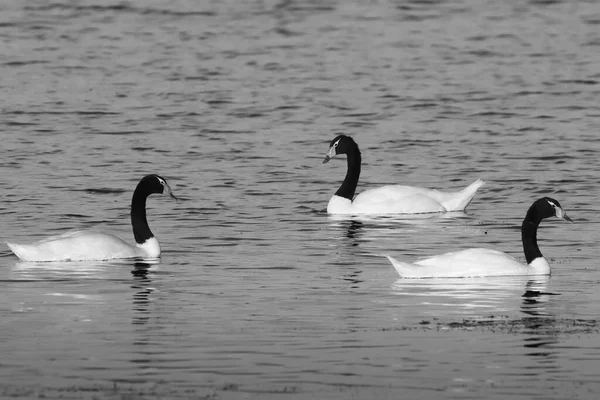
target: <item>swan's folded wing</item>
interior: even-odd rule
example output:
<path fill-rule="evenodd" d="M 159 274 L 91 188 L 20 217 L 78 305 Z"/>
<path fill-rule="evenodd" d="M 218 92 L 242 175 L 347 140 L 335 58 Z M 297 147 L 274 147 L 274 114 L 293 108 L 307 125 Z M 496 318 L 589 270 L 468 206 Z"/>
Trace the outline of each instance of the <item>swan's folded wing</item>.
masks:
<path fill-rule="evenodd" d="M 424 213 L 454 211 L 461 211 L 465 209 L 471 201 L 479 188 L 485 183 L 481 178 L 462 190 L 453 192 L 409 186 L 399 185 L 388 185 L 362 192 L 353 201 L 353 208 L 360 213 Z"/>
<path fill-rule="evenodd" d="M 64 234 L 51 237 L 32 244 L 18 245 L 20 244 L 7 243 L 12 251 L 21 259 L 25 261 L 40 262 L 69 261 L 102 260 L 137 257 L 141 251 L 138 248 L 131 246 L 121 239 L 115 236 L 99 232 L 89 231 L 72 231 Z"/>
<path fill-rule="evenodd" d="M 417 261 L 415 264 L 427 267 L 436 270 L 437 276 L 444 277 L 466 277 L 489 276 L 516 275 L 520 275 L 527 266 L 521 263 L 513 257 L 501 251 L 483 248 L 472 248 L 459 251 L 447 253 Z"/>
<path fill-rule="evenodd" d="M 528 267 L 509 255 L 500 251 L 482 248 L 474 248 L 442 254 L 425 259 L 420 260 L 414 263 L 408 263 L 396 260 L 391 257 L 387 256 L 401 277 L 408 278 L 453 278 L 495 276 L 526 275 L 528 271 Z"/>
<path fill-rule="evenodd" d="M 72 238 L 80 236 L 87 233 L 91 232 L 92 231 L 80 230 L 71 230 L 60 234 L 47 237 L 42 239 L 34 243 L 41 244 L 47 242 L 51 242 L 59 240 Z"/>
<path fill-rule="evenodd" d="M 421 213 L 442 212 L 447 211 L 438 201 L 427 195 L 431 192 L 430 190 L 416 187 L 395 185 L 389 185 L 361 192 L 354 200 L 352 204 L 355 211 L 359 213 L 391 213 L 406 214 Z"/>

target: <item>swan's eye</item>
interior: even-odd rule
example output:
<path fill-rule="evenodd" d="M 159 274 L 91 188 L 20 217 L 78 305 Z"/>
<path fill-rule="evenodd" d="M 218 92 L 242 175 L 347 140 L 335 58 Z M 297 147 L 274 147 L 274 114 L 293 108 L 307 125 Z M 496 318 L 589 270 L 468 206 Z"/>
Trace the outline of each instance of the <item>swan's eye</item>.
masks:
<path fill-rule="evenodd" d="M 337 147 L 341 139 L 340 139 L 334 143 L 333 147 Z"/>
<path fill-rule="evenodd" d="M 159 178 L 157 178 L 160 184 L 164 186 L 165 185 L 165 181 L 163 179 Z"/>
<path fill-rule="evenodd" d="M 556 204 L 549 200 L 547 200 L 547 201 L 552 207 L 556 209 L 557 208 Z"/>

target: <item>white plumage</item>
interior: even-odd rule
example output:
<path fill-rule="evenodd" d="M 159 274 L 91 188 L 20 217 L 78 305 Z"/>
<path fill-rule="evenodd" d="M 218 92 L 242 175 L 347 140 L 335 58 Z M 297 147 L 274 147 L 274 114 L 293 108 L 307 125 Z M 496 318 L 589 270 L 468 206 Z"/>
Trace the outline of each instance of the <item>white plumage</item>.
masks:
<path fill-rule="evenodd" d="M 539 250 L 537 243 L 537 229 L 541 220 L 554 216 L 572 222 L 557 201 L 547 197 L 537 200 L 529 209 L 521 227 L 523 249 L 527 264 L 523 264 L 513 257 L 500 251 L 482 248 L 472 248 L 438 255 L 411 263 L 400 261 L 388 255 L 385 255 L 392 264 L 400 276 L 404 278 L 450 278 L 473 277 L 529 275 L 549 275 L 551 271 L 548 263 Z"/>
<path fill-rule="evenodd" d="M 402 278 L 442 278 L 465 277 L 504 276 L 529 275 L 547 275 L 551 272 L 547 262 L 543 257 L 536 259 L 529 265 L 524 264 L 513 257 L 501 251 L 483 248 L 472 248 L 465 250 L 447 253 L 411 263 L 399 261 L 388 255 L 386 256 Z"/>
<path fill-rule="evenodd" d="M 388 185 L 362 192 L 351 201 L 343 197 L 334 195 L 328 203 L 327 212 L 331 214 L 409 214 L 456 211 L 463 211 L 474 197 L 477 191 L 485 182 L 479 179 L 461 191 L 451 192 L 443 192 L 438 190 L 399 185 Z"/>
<path fill-rule="evenodd" d="M 131 221 L 136 245 L 132 245 L 113 235 L 91 230 L 73 231 L 47 238 L 31 244 L 24 244 L 6 243 L 12 252 L 22 260 L 34 262 L 76 261 L 108 260 L 134 258 L 150 259 L 159 257 L 161 253 L 160 245 L 148 226 L 145 207 L 147 197 L 154 193 L 164 194 L 176 199 L 166 181 L 158 175 L 148 175 L 140 180 L 134 192 L 131 207 Z"/>
<path fill-rule="evenodd" d="M 330 147 L 323 163 L 327 162 L 338 154 L 346 154 L 348 167 L 346 176 L 341 186 L 328 203 L 327 212 L 331 214 L 406 214 L 429 213 L 456 211 L 463 211 L 471 201 L 479 188 L 484 184 L 484 180 L 479 179 L 461 191 L 448 192 L 418 187 L 395 185 L 390 185 L 368 190 L 354 196 L 361 171 L 361 154 L 357 145 L 352 138 L 344 135 L 339 135 L 331 141 Z"/>
<path fill-rule="evenodd" d="M 74 231 L 64 234 L 51 237 L 29 244 L 20 244 L 6 243 L 12 252 L 22 260 L 34 262 L 77 261 L 106 260 L 132 258 L 158 258 L 161 252 L 160 246 L 156 238 L 149 238 L 142 244 L 131 245 L 118 237 L 105 233 L 93 231 Z"/>

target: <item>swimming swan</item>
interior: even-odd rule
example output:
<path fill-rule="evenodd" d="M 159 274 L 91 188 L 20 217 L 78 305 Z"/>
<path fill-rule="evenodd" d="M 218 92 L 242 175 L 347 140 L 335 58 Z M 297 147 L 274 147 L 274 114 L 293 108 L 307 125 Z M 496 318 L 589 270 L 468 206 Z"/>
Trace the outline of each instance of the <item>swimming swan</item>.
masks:
<path fill-rule="evenodd" d="M 454 211 L 461 211 L 465 209 L 474 197 L 477 191 L 485 182 L 479 179 L 461 191 L 453 192 L 444 192 L 424 188 L 398 185 L 389 185 L 365 191 L 354 197 L 361 170 L 361 154 L 357 145 L 352 138 L 345 135 L 339 135 L 331 141 L 328 152 L 323 161 L 323 165 L 338 154 L 346 154 L 348 167 L 346 176 L 341 186 L 328 203 L 327 212 L 331 214 L 404 214 L 427 213 Z"/>
<path fill-rule="evenodd" d="M 102 260 L 132 258 L 158 258 L 161 252 L 160 245 L 149 228 L 146 217 L 146 198 L 153 193 L 169 195 L 173 199 L 177 200 L 164 178 L 153 174 L 141 179 L 134 191 L 131 206 L 131 221 L 136 244 L 133 246 L 113 235 L 87 230 L 70 232 L 57 236 L 50 237 L 34 243 L 25 245 L 6 243 L 12 252 L 22 260 L 36 262 Z"/>
<path fill-rule="evenodd" d="M 500 251 L 481 248 L 473 248 L 455 252 L 446 253 L 412 263 L 402 262 L 386 255 L 401 277 L 408 278 L 435 278 L 500 276 L 537 275 L 550 275 L 550 266 L 542 255 L 537 244 L 537 227 L 543 219 L 555 216 L 569 222 L 573 222 L 566 214 L 558 201 L 548 197 L 544 197 L 534 202 L 528 211 L 521 227 L 521 233 L 524 253 L 527 263 L 526 265 L 507 254 Z"/>

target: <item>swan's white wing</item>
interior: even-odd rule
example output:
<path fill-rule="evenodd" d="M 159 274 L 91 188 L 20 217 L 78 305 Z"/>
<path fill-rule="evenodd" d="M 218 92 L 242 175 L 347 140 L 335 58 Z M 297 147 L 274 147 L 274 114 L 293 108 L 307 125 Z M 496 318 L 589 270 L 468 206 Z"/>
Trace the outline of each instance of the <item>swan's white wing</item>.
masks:
<path fill-rule="evenodd" d="M 410 263 L 399 261 L 389 256 L 386 256 L 390 261 L 400 275 L 407 278 L 460 277 L 499 276 L 524 275 L 530 275 L 535 273 L 533 269 L 527 265 L 521 263 L 513 257 L 505 253 L 495 250 L 480 248 L 473 248 L 460 251 L 447 253 Z"/>
<path fill-rule="evenodd" d="M 461 191 L 451 192 L 444 192 L 436 190 L 418 187 L 398 185 L 389 185 L 365 191 L 356 196 L 352 203 L 352 212 L 359 214 L 419 213 L 426 213 L 452 211 L 461 211 L 465 209 L 475 195 L 477 191 L 485 182 L 479 179 Z"/>
<path fill-rule="evenodd" d="M 136 257 L 140 255 L 140 250 L 136 247 L 130 245 L 118 237 L 108 234 L 92 231 L 74 231 L 61 235 L 54 236 L 31 244 L 22 245 L 18 244 L 7 243 L 10 249 L 21 259 L 27 261 L 41 262 L 62 261 L 70 260 L 70 261 L 101 260 Z"/>
<path fill-rule="evenodd" d="M 89 230 L 78 230 L 74 229 L 63 233 L 47 237 L 42 239 L 34 243 L 38 244 L 66 239 L 74 238 L 82 236 L 89 235 L 94 233 L 98 233 L 100 232 Z"/>
<path fill-rule="evenodd" d="M 447 210 L 439 202 L 429 195 L 431 190 L 416 187 L 395 185 L 389 185 L 365 191 L 356 196 L 352 203 L 353 211 L 357 213 L 381 214 L 394 213 L 416 213 L 443 212 Z"/>

